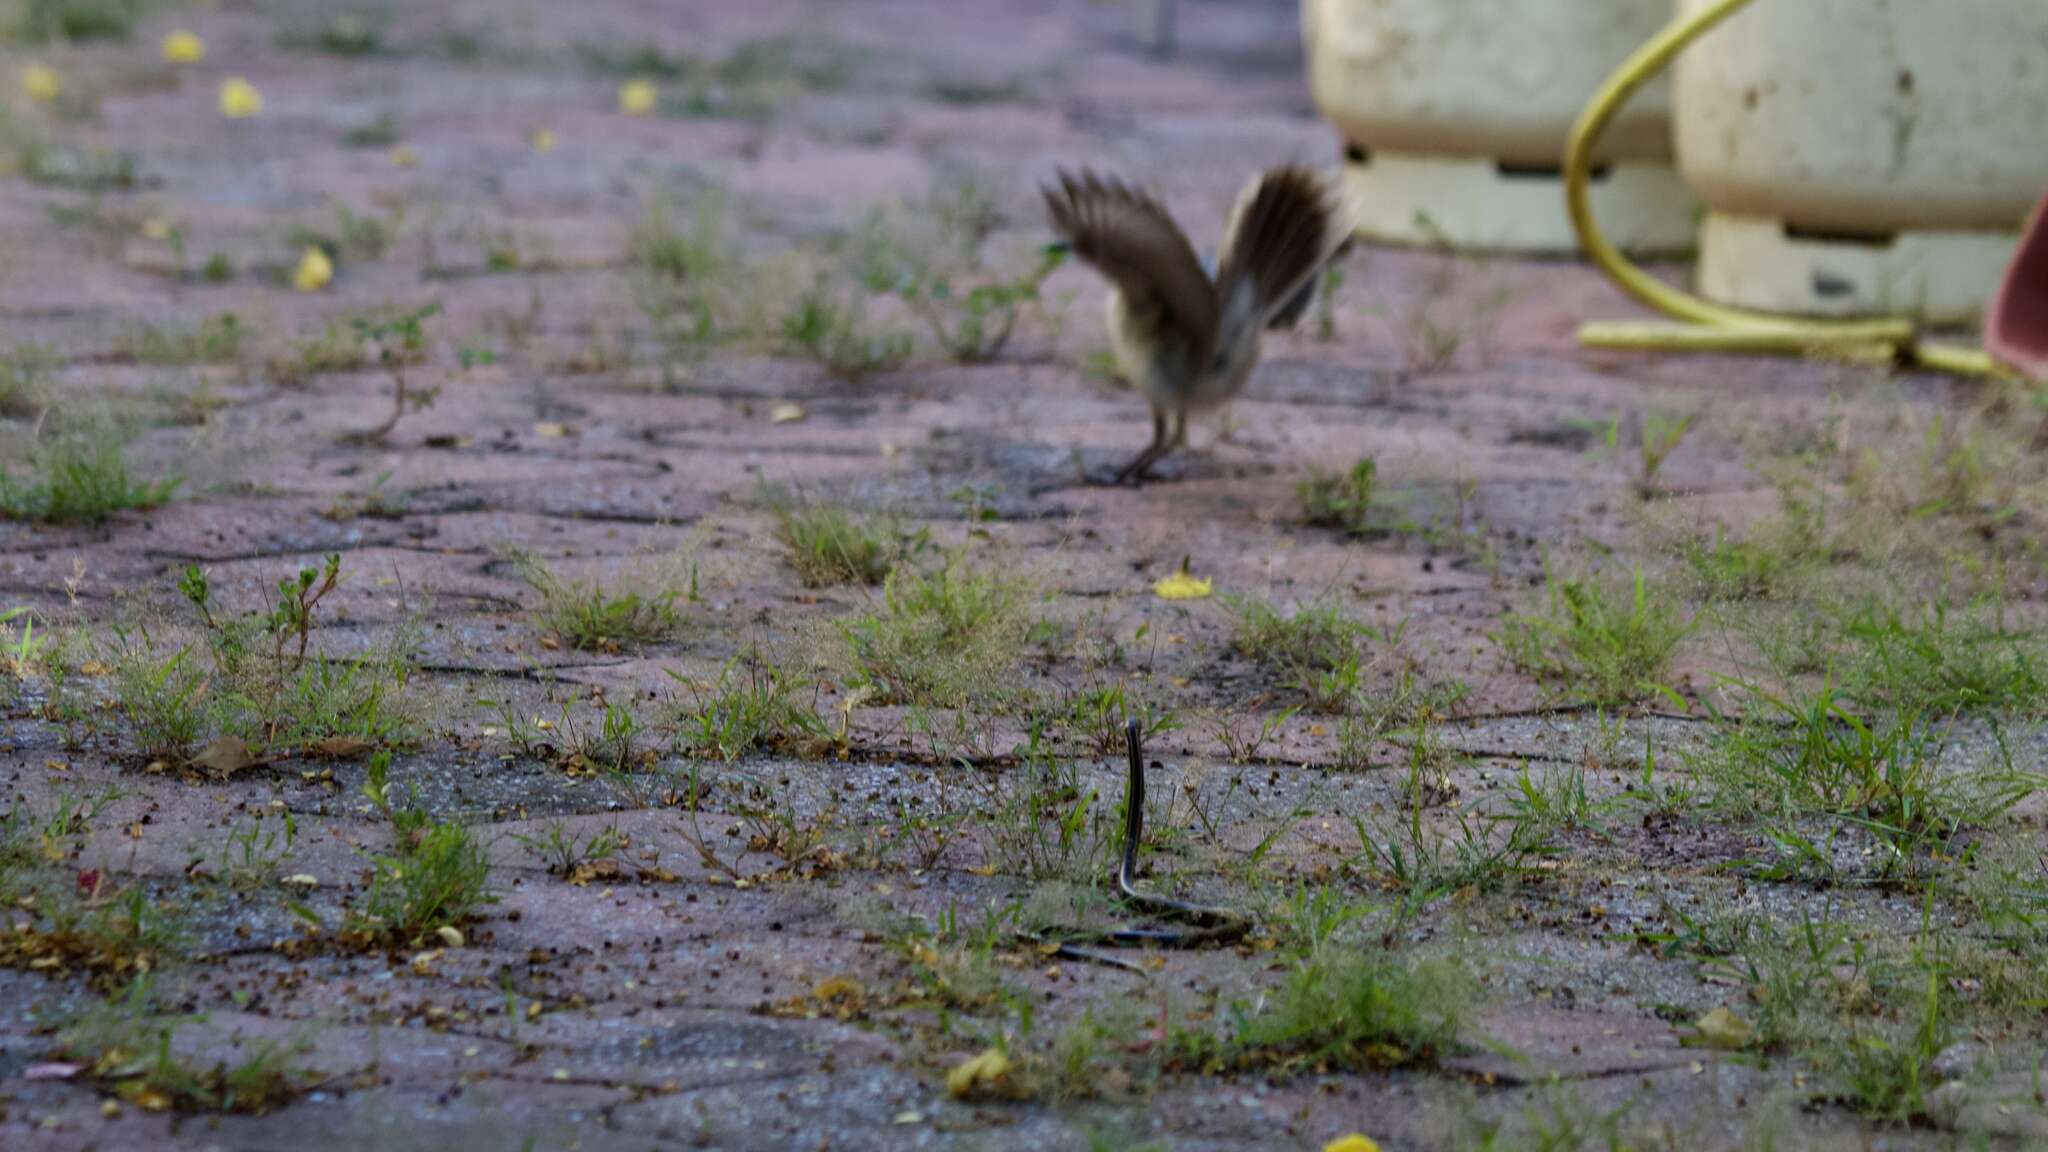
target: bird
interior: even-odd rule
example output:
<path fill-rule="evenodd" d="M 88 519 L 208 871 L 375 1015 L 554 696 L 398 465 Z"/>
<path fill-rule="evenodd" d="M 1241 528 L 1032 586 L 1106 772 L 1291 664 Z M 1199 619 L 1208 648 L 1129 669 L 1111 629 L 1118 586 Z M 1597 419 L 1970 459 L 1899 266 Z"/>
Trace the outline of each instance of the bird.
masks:
<path fill-rule="evenodd" d="M 1057 186 L 1041 187 L 1057 241 L 1109 280 L 1108 325 L 1115 362 L 1153 409 L 1154 435 L 1148 447 L 1115 475 L 1116 483 L 1143 482 L 1153 465 L 1185 442 L 1187 416 L 1220 406 L 1241 391 L 1258 360 L 1262 331 L 1291 326 L 1308 306 L 1320 270 L 1348 244 L 1352 225 L 1349 209 L 1316 172 L 1301 165 L 1286 165 L 1269 169 L 1248 183 L 1231 212 L 1213 274 L 1204 268 L 1187 236 L 1155 196 L 1089 170 L 1057 172 Z"/>

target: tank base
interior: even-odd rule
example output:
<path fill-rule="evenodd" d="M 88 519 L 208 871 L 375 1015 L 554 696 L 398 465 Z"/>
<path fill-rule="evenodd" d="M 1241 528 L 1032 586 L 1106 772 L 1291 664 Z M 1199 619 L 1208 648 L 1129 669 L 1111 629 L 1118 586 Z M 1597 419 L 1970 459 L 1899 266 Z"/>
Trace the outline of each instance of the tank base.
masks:
<path fill-rule="evenodd" d="M 1702 228 L 1697 275 L 1699 292 L 1716 302 L 1767 311 L 1827 317 L 1901 315 L 1936 323 L 1970 323 L 1978 319 L 1992 298 L 2021 240 L 2017 231 L 1911 231 L 1880 239 L 1822 236 L 1796 231 L 1777 219 L 1709 213 Z"/>
<path fill-rule="evenodd" d="M 1579 248 L 1566 211 L 1561 171 L 1520 169 L 1486 157 L 1431 156 L 1354 150 L 1346 168 L 1346 182 L 1359 212 L 1359 235 L 1377 242 L 1531 254 L 1570 255 Z M 1697 215 L 1693 196 L 1670 164 L 1650 162 L 1617 162 L 1598 173 L 1589 190 L 1592 207 L 1603 233 L 1619 248 L 1638 255 L 1687 252 L 1694 246 Z"/>

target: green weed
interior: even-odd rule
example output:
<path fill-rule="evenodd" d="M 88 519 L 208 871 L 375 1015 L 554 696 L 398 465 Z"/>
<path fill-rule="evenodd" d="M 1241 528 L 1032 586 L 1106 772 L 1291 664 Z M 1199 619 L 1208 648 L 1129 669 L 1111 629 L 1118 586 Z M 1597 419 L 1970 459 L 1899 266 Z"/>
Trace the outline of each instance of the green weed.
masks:
<path fill-rule="evenodd" d="M 1004 677 L 1019 659 L 1029 624 L 1024 586 L 995 570 L 972 570 L 956 555 L 934 573 L 900 566 L 884 582 L 881 607 L 837 625 L 852 661 L 854 678 L 888 701 L 952 707 L 976 699 L 1002 695 Z"/>
<path fill-rule="evenodd" d="M 1539 677 L 1559 679 L 1590 703 L 1624 703 L 1655 693 L 1684 705 L 1664 680 L 1677 647 L 1694 626 L 1677 605 L 1652 594 L 1640 567 L 1626 585 L 1593 577 L 1574 579 L 1548 573 L 1546 601 L 1539 611 L 1507 616 L 1501 637 L 1504 649 L 1516 666 Z"/>

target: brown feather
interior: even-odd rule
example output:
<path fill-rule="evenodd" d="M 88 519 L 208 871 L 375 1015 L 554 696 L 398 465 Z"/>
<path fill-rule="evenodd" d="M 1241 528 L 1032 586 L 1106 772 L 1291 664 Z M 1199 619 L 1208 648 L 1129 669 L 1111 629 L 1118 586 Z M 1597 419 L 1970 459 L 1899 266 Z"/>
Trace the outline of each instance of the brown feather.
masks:
<path fill-rule="evenodd" d="M 1111 279 L 1132 309 L 1141 313 L 1156 310 L 1193 345 L 1205 348 L 1214 340 L 1218 311 L 1216 293 L 1185 234 L 1154 198 L 1112 179 L 1105 181 L 1085 169 L 1078 177 L 1061 171 L 1059 189 L 1043 189 L 1052 227 L 1072 244 L 1075 254 Z"/>
<path fill-rule="evenodd" d="M 1320 177 L 1306 168 L 1291 166 L 1269 170 L 1239 205 L 1223 247 L 1218 276 L 1218 295 L 1226 299 L 1240 282 L 1250 281 L 1260 316 L 1270 317 L 1288 305 L 1344 241 L 1346 230 Z"/>

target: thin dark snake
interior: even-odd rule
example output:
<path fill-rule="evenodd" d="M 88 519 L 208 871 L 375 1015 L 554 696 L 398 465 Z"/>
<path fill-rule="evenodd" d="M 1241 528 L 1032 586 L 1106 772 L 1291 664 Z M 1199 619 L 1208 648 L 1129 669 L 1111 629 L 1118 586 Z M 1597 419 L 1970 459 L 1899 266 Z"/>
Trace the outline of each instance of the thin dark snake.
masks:
<path fill-rule="evenodd" d="M 1142 735 L 1138 720 L 1127 720 L 1126 735 L 1128 758 L 1123 846 L 1114 877 L 1115 888 L 1125 904 L 1159 920 L 1177 921 L 1185 927 L 1131 926 L 1102 929 L 1048 929 L 1033 938 L 1056 945 L 1056 955 L 1140 971 L 1139 965 L 1080 946 L 1082 942 L 1112 947 L 1186 948 L 1231 941 L 1243 937 L 1252 926 L 1248 917 L 1229 909 L 1195 904 L 1143 891 L 1135 885 L 1138 855 L 1142 843 L 1145 784 Z"/>

